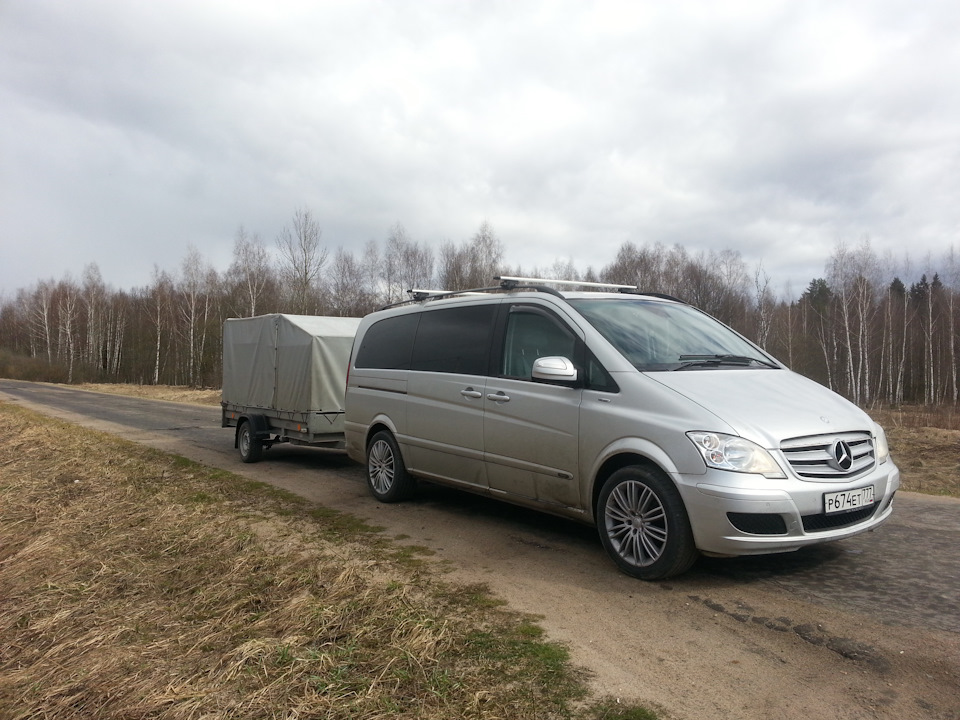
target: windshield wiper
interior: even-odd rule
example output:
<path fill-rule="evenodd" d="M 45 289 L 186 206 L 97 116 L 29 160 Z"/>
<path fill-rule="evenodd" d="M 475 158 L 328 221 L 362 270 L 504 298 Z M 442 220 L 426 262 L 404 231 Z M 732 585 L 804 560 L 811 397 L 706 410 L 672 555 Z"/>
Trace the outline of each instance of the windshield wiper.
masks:
<path fill-rule="evenodd" d="M 691 367 L 698 367 L 728 365 L 740 365 L 747 366 L 753 364 L 757 364 L 771 368 L 778 368 L 778 366 L 771 362 L 753 357 L 729 354 L 691 354 L 689 355 L 681 355 L 679 359 L 681 363 L 677 370 L 680 370 Z"/>

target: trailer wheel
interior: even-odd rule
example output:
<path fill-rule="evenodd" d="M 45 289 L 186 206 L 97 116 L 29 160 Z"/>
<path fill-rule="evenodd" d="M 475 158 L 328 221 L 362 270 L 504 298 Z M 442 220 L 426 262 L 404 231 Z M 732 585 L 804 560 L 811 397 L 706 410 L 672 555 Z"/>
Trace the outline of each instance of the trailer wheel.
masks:
<path fill-rule="evenodd" d="M 263 450 L 263 442 L 255 436 L 249 421 L 243 421 L 238 429 L 238 447 L 240 452 L 241 458 L 244 463 L 253 463 L 258 461 L 262 458 Z"/>
<path fill-rule="evenodd" d="M 415 481 L 407 472 L 396 440 L 389 431 L 380 431 L 372 437 L 367 447 L 367 478 L 369 491 L 378 500 L 385 503 L 397 502 L 409 498 L 415 488 Z"/>

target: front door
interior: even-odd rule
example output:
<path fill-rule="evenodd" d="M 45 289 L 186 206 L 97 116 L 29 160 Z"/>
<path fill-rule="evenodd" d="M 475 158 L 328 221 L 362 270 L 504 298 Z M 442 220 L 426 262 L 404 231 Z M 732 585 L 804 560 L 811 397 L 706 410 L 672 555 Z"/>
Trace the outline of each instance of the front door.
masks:
<path fill-rule="evenodd" d="M 505 308 L 506 318 L 496 376 L 488 378 L 484 395 L 485 410 L 483 423 L 484 447 L 488 483 L 491 490 L 551 505 L 577 508 L 581 506 L 578 469 L 579 423 L 582 390 L 578 387 L 533 381 L 532 364 L 538 357 L 561 356 L 575 361 L 578 344 L 578 337 L 559 317 L 542 307 L 518 303 Z"/>

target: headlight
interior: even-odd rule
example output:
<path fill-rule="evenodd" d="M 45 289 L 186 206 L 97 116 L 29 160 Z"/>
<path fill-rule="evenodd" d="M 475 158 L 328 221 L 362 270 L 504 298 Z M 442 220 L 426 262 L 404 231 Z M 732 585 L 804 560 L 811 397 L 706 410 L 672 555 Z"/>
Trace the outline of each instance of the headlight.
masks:
<path fill-rule="evenodd" d="M 693 441 L 708 467 L 735 472 L 761 474 L 769 478 L 785 478 L 783 471 L 767 450 L 752 442 L 743 438 L 719 433 L 701 432 L 688 432 L 687 436 Z"/>
<path fill-rule="evenodd" d="M 878 464 L 884 464 L 889 458 L 889 448 L 885 432 L 878 424 L 874 423 L 875 449 Z"/>

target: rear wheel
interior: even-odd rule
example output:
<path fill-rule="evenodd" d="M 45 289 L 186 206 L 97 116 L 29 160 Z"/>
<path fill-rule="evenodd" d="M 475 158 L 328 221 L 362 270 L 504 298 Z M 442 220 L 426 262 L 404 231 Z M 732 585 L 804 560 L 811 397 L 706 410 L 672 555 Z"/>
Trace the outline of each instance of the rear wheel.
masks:
<path fill-rule="evenodd" d="M 252 463 L 260 460 L 263 453 L 263 442 L 253 433 L 250 421 L 243 421 L 238 430 L 238 447 L 240 452 L 241 458 L 244 463 Z"/>
<path fill-rule="evenodd" d="M 690 568 L 698 556 L 686 511 L 678 491 L 671 481 L 656 470 L 638 466 L 630 466 L 613 473 L 604 484 L 598 499 L 597 525 L 603 545 L 620 569 L 627 574 L 645 580 L 657 580 L 680 574 Z"/>
<path fill-rule="evenodd" d="M 415 489 L 415 481 L 406 471 L 398 445 L 391 432 L 383 430 L 377 433 L 372 437 L 367 447 L 367 475 L 368 487 L 372 495 L 378 500 L 386 503 L 402 501 L 410 497 Z"/>

